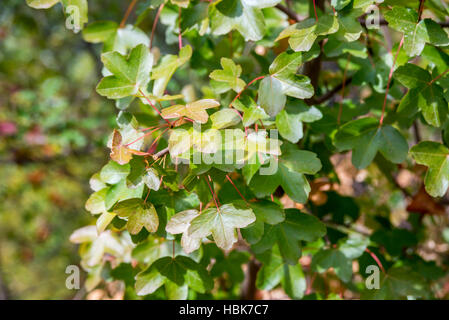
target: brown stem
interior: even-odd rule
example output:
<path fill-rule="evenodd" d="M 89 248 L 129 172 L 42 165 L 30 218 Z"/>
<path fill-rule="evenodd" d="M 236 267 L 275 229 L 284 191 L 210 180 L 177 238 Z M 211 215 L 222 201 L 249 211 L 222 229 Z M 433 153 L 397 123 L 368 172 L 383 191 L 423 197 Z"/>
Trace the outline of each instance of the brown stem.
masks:
<path fill-rule="evenodd" d="M 319 77 L 321 72 L 322 60 L 322 54 L 320 53 L 318 57 L 308 62 L 304 65 L 304 74 L 310 78 L 312 86 L 314 87 L 315 93 L 317 92 Z M 318 1 L 314 1 L 314 7 L 317 7 L 323 11 L 324 11 L 324 0 L 316 0 Z M 324 44 L 322 40 L 319 45 L 320 45 L 321 50 L 319 51 L 322 52 Z M 310 100 L 306 100 L 306 103 L 310 104 Z"/>
<path fill-rule="evenodd" d="M 420 3 L 418 13 L 418 22 L 421 21 L 422 15 L 424 8 L 424 4 L 425 0 L 420 0 Z"/>
<path fill-rule="evenodd" d="M 419 128 L 417 121 L 414 121 L 413 124 L 413 129 L 415 137 L 415 141 L 417 145 L 421 140 L 421 136 Z"/>
<path fill-rule="evenodd" d="M 343 82 L 342 82 L 334 88 L 323 95 L 319 97 L 309 99 L 307 102 L 309 105 L 320 104 L 325 102 L 333 97 L 333 96 L 341 91 L 343 87 Z M 345 84 L 346 86 L 350 84 L 352 82 L 352 78 L 348 78 L 347 80 L 346 78 Z"/>
<path fill-rule="evenodd" d="M 291 19 L 296 21 L 299 22 L 303 20 L 303 17 L 300 16 L 290 9 L 280 4 L 279 4 L 275 6 L 275 7 L 284 13 Z"/>

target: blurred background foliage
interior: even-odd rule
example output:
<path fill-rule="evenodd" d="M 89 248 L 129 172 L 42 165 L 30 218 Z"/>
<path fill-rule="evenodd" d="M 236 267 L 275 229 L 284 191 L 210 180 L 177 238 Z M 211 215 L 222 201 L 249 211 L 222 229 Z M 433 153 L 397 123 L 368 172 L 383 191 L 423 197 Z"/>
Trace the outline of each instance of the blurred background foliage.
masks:
<path fill-rule="evenodd" d="M 67 240 L 75 229 L 95 221 L 84 209 L 84 204 L 90 193 L 89 178 L 107 162 L 110 155 L 105 143 L 116 122 L 117 110 L 112 101 L 98 96 L 94 89 L 101 76 L 100 45 L 93 45 L 84 41 L 80 35 L 66 29 L 60 5 L 47 10 L 35 10 L 25 5 L 25 0 L 1 0 L 0 7 L 0 299 L 63 299 L 84 298 L 84 291 L 74 292 L 65 288 L 66 266 L 80 262 L 76 246 Z M 329 175 L 329 180 L 317 179 L 311 183 L 311 208 L 320 218 L 329 215 L 336 224 L 348 220 L 377 231 L 372 236 L 393 258 L 402 254 L 408 257 L 404 264 L 419 272 L 429 282 L 439 278 L 444 279 L 434 285 L 438 298 L 448 298 L 449 285 L 447 270 L 449 246 L 449 221 L 445 213 L 449 199 L 445 198 L 443 203 L 437 203 L 423 191 L 420 177 L 424 168 L 416 167 L 416 172 L 400 167 L 397 182 L 385 173 L 399 170 L 390 166 L 380 155 L 375 159 L 376 165 L 360 171 L 353 167 L 348 154 L 330 156 L 323 142 L 313 143 L 313 151 L 318 153 L 323 164 L 323 172 Z M 169 84 L 167 91 L 188 93 L 185 85 L 194 83 L 207 96 L 207 71 L 219 67 L 217 56 L 224 56 L 233 50 L 247 52 L 243 49 L 241 36 L 235 32 L 232 38 L 224 37 L 215 39 L 213 44 L 195 36 L 188 37 L 194 46 L 205 41 L 204 49 L 193 54 L 191 63 L 195 72 L 184 69 L 180 70 Z M 127 1 L 94 0 L 89 2 L 89 17 L 91 21 L 104 20 L 120 21 L 128 5 Z M 162 27 L 158 27 L 154 45 L 163 53 L 177 53 L 177 39 L 169 27 L 177 13 L 171 14 L 169 6 L 161 17 Z M 273 58 L 259 45 L 260 54 L 243 54 L 235 60 L 243 66 L 243 78 L 258 68 L 267 68 Z M 214 298 L 237 298 L 242 270 L 238 267 L 227 272 L 232 274 L 223 286 L 228 288 L 217 293 Z M 317 277 L 316 286 L 323 291 L 340 292 L 340 286 L 334 275 L 328 277 L 328 283 Z M 232 266 L 239 266 L 248 259 L 244 256 L 235 256 L 232 261 L 224 259 L 212 246 L 207 246 L 205 256 L 212 255 Z M 135 103 L 130 107 L 141 123 L 150 125 L 154 118 L 144 111 L 140 103 Z M 281 289 L 261 292 L 261 298 L 287 298 Z M 335 244 L 344 234 L 337 229 L 329 228 L 327 240 Z M 339 79 L 331 74 L 337 69 L 335 63 L 323 71 L 323 77 L 330 83 Z M 154 16 L 152 11 L 149 16 L 137 23 L 143 30 L 150 31 Z M 373 261 L 367 252 L 360 258 L 360 271 Z M 424 138 L 434 137 L 435 132 L 427 126 L 422 126 L 421 133 Z M 344 102 L 344 113 L 352 118 L 354 105 Z M 286 197 L 281 200 L 284 206 L 303 209 Z M 305 254 L 300 264 L 307 270 L 312 262 Z M 267 19 L 268 29 L 281 28 L 274 20 Z M 338 183 L 338 193 L 329 189 L 329 181 Z M 221 274 L 225 268 L 219 265 L 214 272 Z M 344 298 L 355 298 L 349 289 Z M 348 95 L 360 94 L 355 87 Z M 111 291 L 124 291 L 120 288 L 107 288 Z M 122 279 L 117 271 L 113 279 Z M 124 264 L 123 273 L 129 271 Z M 390 266 L 383 258 L 382 264 Z M 406 198 L 413 198 L 411 204 Z M 274 49 L 282 52 L 285 48 Z"/>
<path fill-rule="evenodd" d="M 96 95 L 94 87 L 99 78 L 99 69 L 95 57 L 95 49 L 84 42 L 82 38 L 64 27 L 64 18 L 59 7 L 43 12 L 31 9 L 21 0 L 2 0 L 0 4 L 0 284 L 0 298 L 27 299 L 65 299 L 74 297 L 74 292 L 65 288 L 66 266 L 79 263 L 78 249 L 67 240 L 73 229 L 89 223 L 89 215 L 85 213 L 84 203 L 90 193 L 88 182 L 92 173 L 99 170 L 108 157 L 105 140 L 115 122 L 116 111 L 112 103 Z M 101 0 L 90 8 L 93 15 L 101 8 Z M 114 13 L 113 4 L 108 12 Z M 117 6 L 117 14 L 122 11 Z"/>

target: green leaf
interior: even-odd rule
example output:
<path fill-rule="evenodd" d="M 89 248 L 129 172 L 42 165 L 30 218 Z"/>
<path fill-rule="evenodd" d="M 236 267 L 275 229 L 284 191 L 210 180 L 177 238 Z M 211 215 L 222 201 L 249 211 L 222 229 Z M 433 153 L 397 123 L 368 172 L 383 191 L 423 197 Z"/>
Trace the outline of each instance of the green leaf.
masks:
<path fill-rule="evenodd" d="M 309 51 L 312 47 L 314 43 L 318 36 L 315 32 L 316 28 L 316 24 L 314 19 L 311 18 L 290 26 L 286 29 L 277 37 L 276 41 L 280 40 L 286 37 L 290 37 L 289 42 L 291 48 L 295 51 Z"/>
<path fill-rule="evenodd" d="M 300 52 L 283 52 L 277 56 L 270 66 L 269 71 L 271 75 L 278 74 L 286 72 L 287 73 L 292 73 L 296 74 L 299 67 L 304 63 L 303 54 Z"/>
<path fill-rule="evenodd" d="M 352 265 L 351 260 L 346 257 L 342 252 L 336 249 L 322 249 L 313 256 L 312 260 L 311 269 L 317 272 L 322 273 L 328 270 L 329 268 L 333 268 L 336 274 L 343 282 L 347 282 L 351 280 L 352 274 Z"/>
<path fill-rule="evenodd" d="M 250 6 L 243 0 L 230 0 L 228 1 L 222 1 L 212 8 L 210 17 L 212 33 L 215 35 L 222 35 L 227 34 L 233 30 L 236 30 L 245 38 L 245 42 L 250 40 L 255 41 L 261 40 L 265 32 L 265 23 L 262 11 L 256 7 Z"/>
<path fill-rule="evenodd" d="M 162 276 L 156 268 L 151 268 L 151 267 L 146 270 L 138 274 L 137 273 L 135 287 L 137 295 L 142 296 L 150 294 L 155 291 L 165 283 L 166 279 L 164 276 Z"/>
<path fill-rule="evenodd" d="M 206 270 L 192 259 L 184 256 L 177 256 L 176 258 L 168 257 L 161 258 L 156 261 L 147 269 L 137 274 L 135 287 L 137 294 L 141 296 L 151 294 L 160 287 L 165 284 L 166 288 L 166 292 L 173 289 L 176 292 L 169 292 L 169 298 L 186 298 L 185 290 L 185 286 L 200 293 L 204 293 L 212 289 L 213 285 L 212 280 Z"/>
<path fill-rule="evenodd" d="M 390 300 L 405 299 L 409 297 L 422 298 L 427 298 L 429 290 L 428 285 L 423 277 L 418 273 L 407 267 L 395 267 L 388 270 L 387 275 L 381 274 L 380 288 L 377 290 L 366 290 L 362 295 L 362 299 L 383 300 Z"/>
<path fill-rule="evenodd" d="M 227 108 L 229 109 L 223 109 L 216 112 L 210 116 L 210 118 L 212 122 L 212 128 L 219 129 L 221 129 L 237 125 L 241 120 L 238 114 L 235 110 L 231 109 Z"/>
<path fill-rule="evenodd" d="M 275 6 L 283 0 L 242 0 L 245 5 L 260 8 L 264 8 L 273 7 Z"/>
<path fill-rule="evenodd" d="M 108 211 L 116 202 L 124 200 L 134 198 L 138 198 L 142 196 L 143 192 L 143 184 L 136 188 L 128 188 L 125 178 L 119 182 L 111 187 L 107 188 L 107 193 L 105 199 L 105 206 Z"/>
<path fill-rule="evenodd" d="M 130 169 L 129 173 L 126 177 L 127 186 L 130 188 L 135 188 L 139 186 L 143 183 L 143 177 L 146 171 L 144 159 L 140 157 L 134 157 L 129 163 Z"/>
<path fill-rule="evenodd" d="M 103 182 L 110 184 L 115 184 L 126 177 L 130 172 L 130 170 L 131 166 L 129 164 L 121 165 L 114 161 L 109 161 L 108 164 L 103 167 L 100 172 L 100 177 Z"/>
<path fill-rule="evenodd" d="M 434 197 L 443 197 L 449 186 L 449 163 L 448 159 L 449 155 L 449 149 L 445 146 L 436 142 L 424 141 L 411 148 L 410 153 L 417 163 L 427 166 L 428 168 L 425 179 L 425 187 L 427 192 Z"/>
<path fill-rule="evenodd" d="M 258 94 L 258 103 L 265 111 L 268 115 L 273 116 L 277 115 L 284 107 L 286 102 L 286 97 L 283 93 L 281 81 L 273 77 L 265 77 L 260 83 Z"/>
<path fill-rule="evenodd" d="M 348 53 L 355 57 L 363 58 L 364 59 L 368 57 L 367 49 L 363 44 L 357 41 L 349 42 L 342 41 L 336 37 L 330 36 L 324 47 L 324 51 L 327 57 L 337 57 L 342 55 Z"/>
<path fill-rule="evenodd" d="M 60 0 L 68 17 L 66 21 L 66 26 L 70 25 L 70 28 L 76 33 L 80 31 L 88 21 L 88 4 L 87 0 Z"/>
<path fill-rule="evenodd" d="M 400 67 L 395 71 L 394 76 L 398 81 L 409 89 L 421 87 L 426 85 L 432 80 L 431 76 L 429 72 L 411 63 L 404 64 L 406 65 Z"/>
<path fill-rule="evenodd" d="M 281 89 L 284 94 L 298 99 L 306 99 L 311 98 L 314 94 L 314 89 L 308 77 L 302 75 L 298 75 L 284 72 L 271 76 L 281 82 Z"/>
<path fill-rule="evenodd" d="M 314 241 L 320 238 L 326 234 L 326 226 L 315 217 L 311 215 L 303 213 L 296 209 L 287 209 L 285 221 L 275 225 L 266 225 L 265 228 L 263 237 L 260 242 L 259 242 L 251 246 L 255 253 L 262 253 L 272 248 L 277 242 L 281 254 L 285 262 L 292 265 L 296 265 L 301 255 L 300 241 Z"/>
<path fill-rule="evenodd" d="M 311 18 L 292 25 L 283 30 L 276 39 L 277 41 L 290 36 L 289 43 L 293 51 L 309 51 L 312 47 L 318 37 L 334 33 L 338 31 L 339 27 L 339 22 L 336 16 L 332 15 L 324 15 L 319 18 L 317 23 L 315 19 Z"/>
<path fill-rule="evenodd" d="M 257 105 L 253 99 L 247 96 L 238 99 L 233 102 L 233 107 L 238 110 L 243 112 L 243 123 L 242 123 L 244 127 L 248 127 L 260 120 L 265 120 L 269 118 L 264 109 Z"/>
<path fill-rule="evenodd" d="M 276 117 L 276 125 L 282 137 L 293 143 L 297 143 L 303 136 L 302 122 L 298 118 L 298 117 L 294 115 L 290 115 L 286 110 L 282 110 Z"/>
<path fill-rule="evenodd" d="M 343 39 L 348 42 L 352 42 L 358 40 L 363 31 L 361 24 L 357 20 L 357 16 L 350 14 L 346 15 L 338 16 L 339 25 L 339 29 L 336 35 L 341 39 Z"/>
<path fill-rule="evenodd" d="M 447 116 L 448 112 L 448 104 L 444 97 L 443 89 L 438 85 L 432 81 L 432 78 L 429 72 L 415 65 L 409 63 L 398 68 L 395 73 L 395 78 L 405 86 L 410 89 L 408 93 L 403 98 L 398 108 L 398 113 L 407 114 L 408 116 L 416 114 L 416 109 L 421 111 L 426 121 L 430 124 L 436 127 L 441 127 Z"/>
<path fill-rule="evenodd" d="M 369 244 L 369 239 L 365 237 L 358 235 L 354 234 L 349 236 L 346 240 L 341 242 L 338 248 L 349 260 L 353 260 L 359 258 L 363 253 Z"/>
<path fill-rule="evenodd" d="M 98 214 L 102 213 L 106 211 L 105 202 L 106 195 L 108 191 L 108 188 L 104 188 L 90 195 L 89 199 L 86 201 L 85 208 L 88 211 L 92 214 Z"/>
<path fill-rule="evenodd" d="M 187 8 L 189 6 L 190 0 L 170 0 L 171 2 L 172 3 L 178 6 L 183 8 Z"/>
<path fill-rule="evenodd" d="M 306 280 L 301 267 L 301 264 L 291 265 L 285 264 L 280 253 L 277 245 L 269 251 L 258 258 L 263 262 L 262 268 L 258 272 L 256 280 L 256 286 L 261 290 L 272 290 L 280 283 L 290 298 L 295 299 L 302 299 L 306 290 Z"/>
<path fill-rule="evenodd" d="M 101 43 L 107 41 L 117 31 L 118 25 L 115 21 L 95 21 L 87 26 L 82 33 L 84 40 L 91 43 Z"/>
<path fill-rule="evenodd" d="M 438 46 L 445 46 L 449 44 L 448 35 L 444 32 L 439 25 L 430 19 L 425 19 L 418 22 L 418 15 L 416 11 L 412 9 L 396 6 L 391 10 L 386 12 L 385 17 L 390 27 L 404 33 L 404 48 L 408 56 L 413 57 L 417 55 L 420 55 L 424 48 L 426 43 L 431 43 Z"/>
<path fill-rule="evenodd" d="M 371 163 L 378 151 L 388 160 L 394 163 L 401 163 L 407 158 L 408 146 L 406 139 L 396 129 L 389 125 L 384 125 L 380 128 L 378 120 L 371 118 L 363 118 L 351 121 L 342 126 L 336 134 L 334 140 L 334 144 L 339 151 L 352 150 L 352 162 L 354 166 L 360 169 L 367 167 Z"/>
<path fill-rule="evenodd" d="M 249 262 L 251 255 L 247 252 L 234 250 L 225 256 L 222 250 L 213 245 L 208 245 L 207 248 L 206 255 L 203 255 L 203 259 L 207 264 L 211 259 L 215 259 L 215 263 L 214 263 L 210 272 L 211 276 L 215 278 L 219 277 L 226 273 L 231 281 L 234 283 L 238 283 L 244 281 L 245 275 L 242 269 L 242 265 L 246 264 Z"/>
<path fill-rule="evenodd" d="M 157 97 L 161 97 L 163 95 L 168 83 L 177 69 L 184 64 L 191 58 L 192 54 L 192 48 L 190 45 L 186 45 L 179 51 L 179 56 L 173 55 L 164 55 L 160 62 L 158 66 L 153 69 L 151 73 L 151 79 L 155 80 L 153 86 L 153 95 Z"/>
<path fill-rule="evenodd" d="M 216 81 L 226 83 L 230 88 L 236 92 L 239 92 L 243 90 L 246 84 L 244 81 L 239 78 L 242 72 L 242 69 L 240 65 L 236 65 L 231 59 L 225 58 L 221 58 L 220 62 L 223 70 L 215 70 L 208 76 L 212 79 Z"/>
<path fill-rule="evenodd" d="M 58 0 L 26 0 L 27 5 L 33 8 L 38 9 L 46 9 L 51 7 L 60 1 Z"/>
<path fill-rule="evenodd" d="M 148 168 L 142 178 L 143 181 L 146 186 L 151 190 L 153 190 L 158 191 L 160 187 L 161 183 L 161 180 L 157 172 L 154 168 Z"/>
<path fill-rule="evenodd" d="M 114 75 L 103 78 L 97 87 L 97 92 L 102 95 L 112 99 L 117 99 L 138 94 L 139 90 L 144 90 L 150 79 L 149 75 L 153 64 L 153 57 L 145 45 L 139 45 L 131 51 L 128 58 L 117 52 L 107 52 L 102 55 L 102 60 L 106 68 Z"/>
<path fill-rule="evenodd" d="M 240 209 L 236 209 L 233 205 L 226 204 L 221 206 L 218 211 L 216 208 L 210 208 L 206 210 L 200 215 L 194 218 L 191 222 L 187 232 L 190 237 L 197 238 L 203 238 L 212 235 L 217 246 L 226 250 L 231 249 L 232 245 L 237 241 L 237 235 L 236 228 L 243 228 L 254 222 L 256 218 L 252 210 L 248 209 L 244 210 Z"/>
<path fill-rule="evenodd" d="M 218 107 L 220 104 L 219 102 L 213 99 L 203 99 L 197 101 L 188 103 L 185 105 L 176 105 L 172 106 L 162 109 L 161 115 L 165 119 L 170 119 L 183 117 L 185 116 L 200 123 L 207 123 L 209 116 L 206 110 L 212 108 Z"/>
<path fill-rule="evenodd" d="M 249 203 L 250 208 L 254 211 L 258 221 L 261 221 L 267 224 L 274 225 L 283 222 L 285 219 L 285 213 L 283 209 L 277 204 L 273 202 L 264 200 L 259 200 L 261 201 L 253 202 Z M 238 202 L 243 206 L 243 202 Z"/>
<path fill-rule="evenodd" d="M 156 232 L 158 228 L 159 224 L 159 219 L 156 211 L 153 205 L 154 204 L 146 203 L 140 198 L 132 198 L 119 202 L 112 208 L 111 212 L 123 218 L 127 218 L 127 222 L 126 227 L 129 232 L 134 235 L 139 233 L 144 226 L 148 232 Z"/>
<path fill-rule="evenodd" d="M 192 209 L 180 212 L 171 217 L 170 221 L 166 224 L 166 231 L 172 234 L 181 234 L 182 232 L 181 244 L 183 248 L 186 253 L 190 253 L 196 250 L 201 246 L 202 238 L 195 238 L 190 236 L 187 231 L 190 226 L 192 220 L 198 216 L 199 216 L 199 211 Z"/>
<path fill-rule="evenodd" d="M 336 10 L 340 10 L 344 8 L 350 3 L 351 3 L 351 0 L 332 0 L 331 3 L 331 4 Z"/>
<path fill-rule="evenodd" d="M 304 203 L 307 201 L 310 190 L 310 186 L 305 178 L 304 174 L 316 174 L 321 168 L 321 163 L 314 153 L 308 151 L 298 150 L 289 150 L 279 160 L 277 170 L 270 175 L 262 175 L 258 174 L 253 177 L 249 185 L 257 197 L 263 197 L 270 196 L 276 189 L 280 185 L 291 199 L 300 203 Z"/>
<path fill-rule="evenodd" d="M 304 99 L 312 97 L 314 93 L 313 87 L 310 83 L 310 79 L 304 76 L 296 74 L 297 70 L 304 62 L 308 58 L 299 52 L 290 53 L 284 52 L 277 57 L 270 66 L 269 70 L 272 78 L 279 80 L 281 84 L 282 92 L 286 95 L 300 99 Z"/>

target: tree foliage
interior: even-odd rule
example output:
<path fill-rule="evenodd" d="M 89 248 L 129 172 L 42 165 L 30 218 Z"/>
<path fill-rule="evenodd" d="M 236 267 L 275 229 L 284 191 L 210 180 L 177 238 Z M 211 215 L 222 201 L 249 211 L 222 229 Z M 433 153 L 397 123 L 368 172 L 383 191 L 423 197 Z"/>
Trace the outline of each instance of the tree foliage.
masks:
<path fill-rule="evenodd" d="M 449 39 L 447 29 L 448 6 L 442 1 L 387 1 L 362 0 L 334 1 L 227 0 L 209 1 L 185 0 L 131 1 L 122 21 L 88 21 L 87 1 L 27 1 L 28 5 L 39 10 L 61 5 L 68 19 L 73 18 L 67 8 L 75 9 L 83 39 L 101 49 L 102 75 L 95 92 L 114 102 L 118 110 L 115 129 L 109 134 L 110 161 L 89 181 L 93 192 L 86 204 L 87 211 L 98 216 L 95 226 L 90 225 L 75 231 L 70 240 L 80 244 L 81 264 L 88 274 L 87 289 L 92 290 L 103 281 L 125 280 L 127 298 L 181 299 L 235 297 L 245 283 L 241 265 L 259 290 L 282 289 L 288 297 L 324 299 L 355 297 L 381 299 L 440 298 L 448 257 L 428 259 L 423 252 L 427 242 L 443 235 L 431 235 L 431 214 L 441 213 L 441 203 L 449 185 L 448 138 Z M 369 264 L 381 269 L 381 289 L 371 290 L 365 286 Z M 348 192 L 344 187 L 345 173 L 338 162 L 349 158 L 352 163 L 345 170 L 358 170 Z M 398 179 L 405 174 L 414 175 L 417 185 L 403 183 Z M 379 12 L 379 25 L 370 25 L 371 11 Z M 423 175 L 425 190 L 418 186 Z M 360 183 L 365 192 L 355 190 Z"/>

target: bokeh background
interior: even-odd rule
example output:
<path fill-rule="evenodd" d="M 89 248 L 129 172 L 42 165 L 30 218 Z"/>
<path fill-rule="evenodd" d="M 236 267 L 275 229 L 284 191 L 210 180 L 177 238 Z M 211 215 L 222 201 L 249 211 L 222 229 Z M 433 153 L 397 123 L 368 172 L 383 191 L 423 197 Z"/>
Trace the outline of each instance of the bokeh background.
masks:
<path fill-rule="evenodd" d="M 60 4 L 48 10 L 36 10 L 27 6 L 24 0 L 0 0 L 0 299 L 83 299 L 86 292 L 68 290 L 65 286 L 67 265 L 78 265 L 80 260 L 76 246 L 69 242 L 69 236 L 76 229 L 94 221 L 83 205 L 90 194 L 89 178 L 108 161 L 109 151 L 106 147 L 106 140 L 115 125 L 117 110 L 111 101 L 97 95 L 94 88 L 101 76 L 100 45 L 92 45 L 84 41 L 81 36 L 65 28 L 65 18 Z M 417 245 L 419 239 L 426 239 L 419 247 L 418 254 L 433 263 L 422 264 L 420 271 L 428 279 L 446 278 L 438 296 L 446 299 L 449 295 L 448 275 L 434 264 L 447 265 L 449 257 L 449 221 L 446 214 L 449 195 L 444 200 L 444 205 L 437 203 L 420 190 L 422 183 L 418 176 L 405 169 L 401 171 L 398 180 L 400 190 L 393 185 L 373 166 L 368 170 L 358 171 L 352 166 L 349 154 L 332 156 L 332 163 L 340 181 L 339 190 L 340 196 L 333 192 L 326 193 L 320 189 L 321 180 L 315 181 L 310 201 L 321 208 L 323 215 L 331 212 L 337 216 L 349 215 L 357 219 L 363 210 L 367 225 L 380 225 L 372 218 L 379 216 L 385 221 L 388 216 L 396 227 L 407 221 L 424 221 L 419 235 L 404 231 L 390 232 L 379 228 L 378 242 L 390 248 Z M 121 21 L 129 1 L 107 0 L 89 1 L 89 17 L 91 21 L 102 20 Z M 177 39 L 168 39 L 160 26 L 155 39 L 162 52 L 177 52 Z M 412 207 L 405 201 L 403 190 L 409 188 L 417 195 Z M 424 139 L 439 139 L 436 132 L 424 126 L 420 130 Z M 174 93 L 194 77 L 185 73 L 180 84 L 171 81 Z M 285 298 L 285 293 L 274 290 L 263 298 Z M 218 50 L 229 52 L 227 37 L 217 45 Z M 324 75 L 331 79 L 336 65 L 326 65 Z M 356 106 L 351 103 L 344 107 L 349 118 Z M 149 30 L 153 22 L 150 16 L 142 29 Z M 209 60 L 201 63 L 218 63 L 212 54 Z M 365 254 L 370 264 L 372 258 Z M 158 43 L 158 36 L 165 41 Z"/>
<path fill-rule="evenodd" d="M 80 263 L 77 248 L 67 240 L 73 231 L 92 220 L 84 208 L 84 203 L 90 192 L 88 182 L 91 175 L 100 169 L 108 157 L 105 140 L 115 122 L 116 109 L 109 101 L 98 96 L 94 89 L 100 75 L 100 66 L 96 65 L 101 48 L 93 47 L 82 40 L 81 35 L 66 29 L 60 4 L 49 10 L 35 10 L 27 6 L 24 0 L 0 0 L 0 299 L 69 299 L 82 297 L 82 292 L 76 293 L 65 288 L 65 270 L 68 265 Z M 107 1 L 109 15 L 117 12 L 117 17 L 110 17 L 119 20 L 124 9 L 120 7 L 122 1 Z M 104 8 L 105 1 L 94 1 L 88 10 L 93 17 Z"/>

